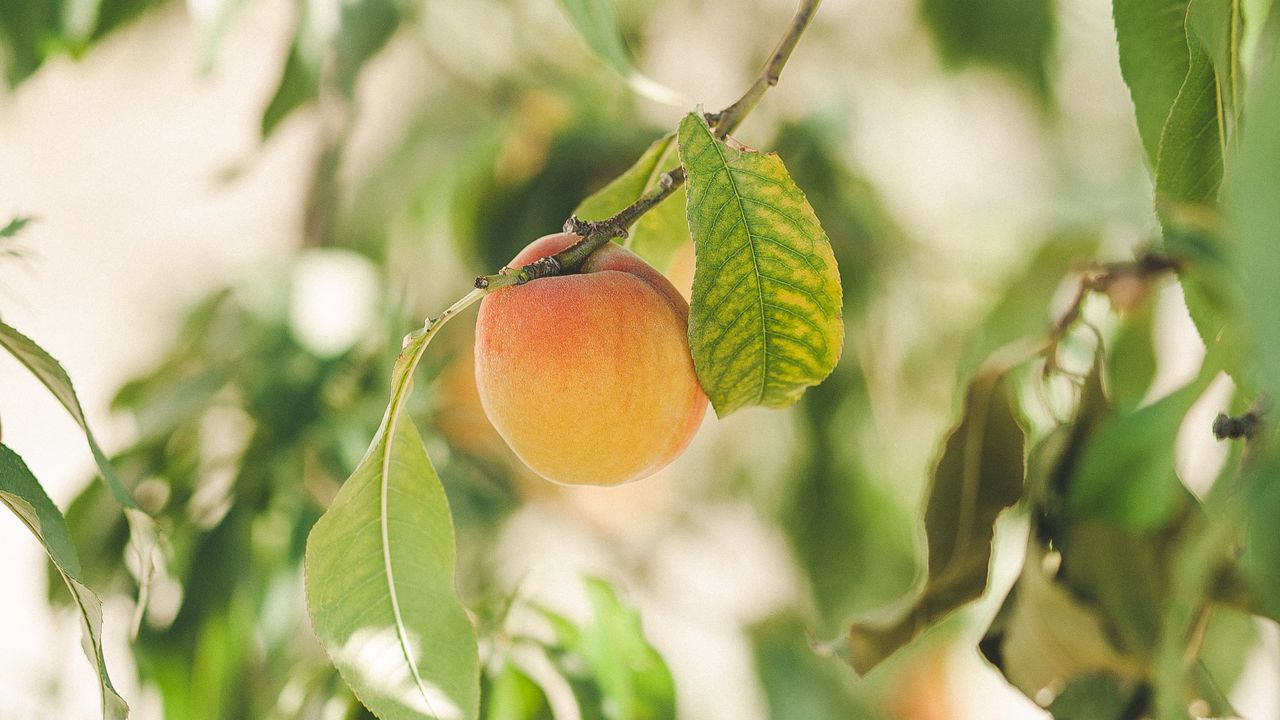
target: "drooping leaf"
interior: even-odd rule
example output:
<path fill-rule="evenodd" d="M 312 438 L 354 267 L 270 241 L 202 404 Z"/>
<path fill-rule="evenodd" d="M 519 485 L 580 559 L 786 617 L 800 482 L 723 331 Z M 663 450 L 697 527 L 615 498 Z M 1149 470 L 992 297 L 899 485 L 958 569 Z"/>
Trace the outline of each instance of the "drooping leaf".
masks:
<path fill-rule="evenodd" d="M 786 407 L 795 402 L 807 387 L 822 381 L 837 364 L 843 339 L 840 280 L 831 246 L 814 213 L 777 156 L 733 147 L 715 138 L 699 116 L 691 113 L 680 123 L 679 150 L 687 175 L 687 213 L 697 258 L 690 315 L 689 343 L 699 379 L 719 417 L 746 406 Z"/>
<path fill-rule="evenodd" d="M 999 514 L 1022 498 L 1024 483 L 1024 437 L 1013 411 L 1009 377 L 1000 369 L 990 369 L 978 375 L 971 384 L 962 419 L 949 436 L 934 472 L 926 501 L 925 526 L 928 555 L 927 572 L 919 597 L 904 616 L 889 626 L 855 624 L 850 633 L 850 661 L 857 672 L 864 673 L 956 609 L 980 597 L 987 586 L 995 521 Z"/>
<path fill-rule="evenodd" d="M 412 421 L 404 414 L 412 373 L 441 321 L 411 336 L 396 363 L 387 413 L 367 453 L 310 533 L 305 553 L 306 603 L 316 633 L 342 675 L 363 704 L 384 720 L 475 720 L 479 711 L 479 659 L 475 631 L 458 597 L 454 577 L 456 550 L 451 516 L 446 496 Z"/>
<path fill-rule="evenodd" d="M 631 167 L 607 185 L 587 198 L 575 209 L 574 214 L 585 220 L 600 220 L 610 217 L 634 202 L 643 194 L 657 187 L 662 174 L 677 167 L 679 160 L 675 134 L 669 134 L 653 143 Z M 675 192 L 637 221 L 623 244 L 660 271 L 666 271 L 676 250 L 690 240 L 686 218 L 686 201 L 684 192 Z"/>
<path fill-rule="evenodd" d="M 1068 508 L 1075 517 L 1112 520 L 1132 529 L 1153 528 L 1165 522 L 1179 509 L 1186 492 L 1174 473 L 1174 440 L 1187 412 L 1212 378 L 1211 373 L 1203 373 L 1199 379 L 1152 404 L 1127 413 L 1119 413 L 1106 418 L 1094 432 L 1085 449 L 1067 495 Z"/>
<path fill-rule="evenodd" d="M 644 636 L 639 614 L 620 599 L 615 589 L 603 580 L 591 577 L 585 581 L 592 617 L 582 628 L 554 612 L 542 609 L 542 614 L 549 620 L 556 635 L 558 646 L 550 649 L 550 657 L 570 683 L 584 718 L 601 718 L 605 720 L 657 720 L 676 716 L 673 680 L 665 662 Z"/>
<path fill-rule="evenodd" d="M 64 407 L 83 431 L 94 459 L 104 479 L 118 502 L 127 509 L 138 509 L 137 505 L 112 467 L 88 426 L 82 407 L 75 393 L 71 379 L 59 363 L 32 340 L 7 324 L 0 322 L 0 345 L 22 363 L 50 392 Z"/>
<path fill-rule="evenodd" d="M 1091 675 L 1100 674 L 1118 681 L 1133 681 L 1142 678 L 1144 666 L 1140 659 L 1116 649 L 1097 608 L 1078 598 L 1046 573 L 1043 549 L 1032 547 L 1008 604 L 1009 610 L 1000 644 L 1000 668 L 1007 679 L 1028 697 L 1033 699 L 1043 692 Z"/>
<path fill-rule="evenodd" d="M 97 674 L 103 720 L 122 720 L 129 715 L 129 707 L 110 682 L 102 648 L 102 605 L 100 600 L 81 580 L 80 562 L 64 518 L 19 456 L 4 445 L 0 445 L 0 502 L 9 508 L 37 538 L 68 588 L 80 614 L 83 637 L 82 648 Z"/>
<path fill-rule="evenodd" d="M 554 717 L 545 692 L 538 684 L 516 665 L 508 661 L 491 677 L 486 676 L 482 694 L 483 703 L 481 715 L 484 720 L 550 720 Z"/>
<path fill-rule="evenodd" d="M 1024 82 L 1043 99 L 1048 96 L 1048 62 L 1055 33 L 1053 3 L 1048 0 L 924 0 L 920 7 L 925 24 L 932 34 L 944 61 L 950 64 L 984 63 L 1010 74 Z"/>
<path fill-rule="evenodd" d="M 620 32 L 612 0 L 559 0 L 560 6 L 589 48 L 608 65 L 626 80 L 634 91 L 655 101 L 670 104 L 677 104 L 680 100 L 678 94 L 637 71 L 631 61 Z"/>

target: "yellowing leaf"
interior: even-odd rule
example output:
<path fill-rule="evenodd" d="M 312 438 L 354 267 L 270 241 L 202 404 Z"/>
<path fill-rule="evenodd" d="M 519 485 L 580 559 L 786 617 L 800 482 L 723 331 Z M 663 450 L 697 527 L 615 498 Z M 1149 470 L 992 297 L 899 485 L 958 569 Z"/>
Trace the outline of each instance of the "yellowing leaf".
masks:
<path fill-rule="evenodd" d="M 843 338 L 840 278 L 830 243 L 809 204 L 777 156 L 731 147 L 715 137 L 698 115 L 690 113 L 681 123 L 678 134 L 680 154 L 687 174 L 687 217 L 697 252 L 690 318 L 689 341 L 698 376 L 718 415 L 723 416 L 748 405 L 785 407 L 794 403 L 806 388 L 822 381 L 833 370 L 840 355 Z"/>

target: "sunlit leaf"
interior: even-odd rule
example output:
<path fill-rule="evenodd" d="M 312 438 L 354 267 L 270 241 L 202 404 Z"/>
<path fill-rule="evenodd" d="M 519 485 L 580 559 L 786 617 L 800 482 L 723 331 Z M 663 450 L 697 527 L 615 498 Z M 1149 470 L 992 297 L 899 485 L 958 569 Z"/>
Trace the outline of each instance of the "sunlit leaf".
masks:
<path fill-rule="evenodd" d="M 557 647 L 551 648 L 550 656 L 570 682 L 584 718 L 602 718 L 606 720 L 659 720 L 676 716 L 673 680 L 665 662 L 644 636 L 639 614 L 621 600 L 612 586 L 602 580 L 591 578 L 585 581 L 592 619 L 582 627 L 553 612 L 542 610 L 542 614 L 550 621 L 557 638 Z"/>
<path fill-rule="evenodd" d="M 412 373 L 440 322 L 412 336 L 396 362 L 388 411 L 366 455 L 309 534 L 305 557 L 307 607 L 317 636 L 360 701 L 383 720 L 475 719 L 479 711 L 479 659 L 475 631 L 458 597 L 454 577 L 456 552 L 453 527 L 447 498 L 416 430 L 402 410 L 410 389 Z"/>
<path fill-rule="evenodd" d="M 718 415 L 723 416 L 748 405 L 787 407 L 796 401 L 806 388 L 823 380 L 839 360 L 843 338 L 840 280 L 831 246 L 802 192 L 795 186 L 778 156 L 732 147 L 714 137 L 699 115 L 689 114 L 679 128 L 680 154 L 688 176 L 688 218 L 697 256 L 690 316 L 690 345 L 698 376 Z"/>
<path fill-rule="evenodd" d="M 621 36 L 612 0 L 559 0 L 559 4 L 582 38 L 594 53 L 627 81 L 634 91 L 653 100 L 669 104 L 678 104 L 680 100 L 678 94 L 640 73 L 634 68 Z"/>
<path fill-rule="evenodd" d="M 932 478 L 927 498 L 925 525 L 928 554 L 927 573 L 921 593 L 908 613 L 890 626 L 855 624 L 850 634 L 851 663 L 857 672 L 864 673 L 956 609 L 980 597 L 987 586 L 995 522 L 999 514 L 1022 498 L 1024 473 L 1024 435 L 1014 414 L 1008 378 L 1001 370 L 988 369 L 973 380 L 960 424 L 950 433 Z"/>
<path fill-rule="evenodd" d="M 933 36 L 944 60 L 950 64 L 985 63 L 1017 77 L 1044 98 L 1048 93 L 1048 73 L 1047 66 L 1054 36 L 1054 4 L 1048 0 L 924 0 L 920 7 L 923 19 Z"/>
<path fill-rule="evenodd" d="M 95 462 L 117 501 L 126 508 L 137 509 L 137 505 L 112 467 L 88 426 L 83 409 L 75 393 L 70 377 L 58 362 L 32 340 L 7 324 L 0 322 L 0 345 L 22 363 L 50 392 L 64 407 L 84 432 Z"/>
<path fill-rule="evenodd" d="M 662 174 L 677 167 L 679 159 L 675 134 L 669 134 L 654 142 L 630 168 L 607 185 L 587 198 L 575 209 L 574 214 L 585 220 L 601 220 L 612 216 L 638 199 L 641 195 L 658 186 Z M 689 241 L 689 231 L 685 216 L 686 201 L 684 192 L 675 192 L 656 207 L 640 217 L 623 243 L 656 269 L 666 272 L 676 250 Z"/>
<path fill-rule="evenodd" d="M 486 676 L 483 694 L 483 703 L 481 715 L 484 720 L 550 720 L 554 717 L 546 695 L 540 686 L 518 667 L 510 662 L 506 662 L 492 678 Z"/>
<path fill-rule="evenodd" d="M 102 605 L 98 597 L 82 582 L 79 559 L 63 516 L 20 458 L 6 446 L 0 444 L 0 502 L 7 506 L 39 540 L 70 592 L 79 611 L 83 636 L 82 648 L 97 673 L 103 720 L 121 720 L 129 715 L 129 707 L 112 686 L 105 663 L 102 647 Z"/>

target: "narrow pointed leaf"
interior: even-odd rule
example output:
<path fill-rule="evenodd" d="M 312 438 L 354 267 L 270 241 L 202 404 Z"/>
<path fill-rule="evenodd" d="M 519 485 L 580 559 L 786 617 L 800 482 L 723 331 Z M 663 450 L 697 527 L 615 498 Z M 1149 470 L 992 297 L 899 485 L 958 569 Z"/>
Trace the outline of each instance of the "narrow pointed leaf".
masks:
<path fill-rule="evenodd" d="M 643 194 L 657 187 L 664 173 L 679 166 L 679 159 L 676 139 L 673 132 L 654 142 L 631 167 L 607 185 L 587 198 L 575 209 L 574 214 L 585 220 L 600 220 L 610 217 L 634 202 Z M 685 216 L 686 210 L 685 193 L 675 192 L 637 221 L 623 244 L 660 271 L 666 272 L 676 251 L 689 240 L 689 231 Z"/>
<path fill-rule="evenodd" d="M 0 321 L 0 345 L 21 362 L 50 392 L 61 403 L 84 433 L 94 459 L 113 495 L 120 504 L 126 508 L 137 509 L 137 505 L 110 464 L 90 429 L 70 378 L 60 364 L 42 348 L 29 338 L 6 324 Z"/>
<path fill-rule="evenodd" d="M 689 114 L 679 127 L 679 150 L 687 175 L 687 213 L 697 257 L 690 315 L 689 340 L 697 374 L 719 417 L 746 406 L 786 407 L 794 403 L 806 388 L 822 381 L 837 364 L 843 340 L 840 279 L 831 245 L 806 199 L 777 156 L 732 147 L 714 137 L 699 115 Z"/>
<path fill-rule="evenodd" d="M 19 456 L 4 445 L 0 445 L 0 503 L 8 507 L 39 540 L 71 594 L 81 618 L 84 653 L 97 672 L 103 720 L 122 720 L 128 716 L 129 708 L 110 681 L 102 649 L 102 605 L 98 597 L 82 582 L 80 563 L 64 518 Z"/>
<path fill-rule="evenodd" d="M 454 584 L 455 540 L 447 498 L 411 420 L 402 414 L 412 372 L 438 324 L 412 336 L 396 363 L 388 412 L 366 455 L 309 535 L 305 557 L 307 606 L 317 635 L 356 696 L 382 720 L 475 720 L 479 711 L 479 660 L 475 632 L 458 597 Z"/>
<path fill-rule="evenodd" d="M 32 222 L 35 218 L 26 216 L 15 216 L 6 224 L 0 228 L 0 239 L 5 239 L 13 237 L 20 233 L 26 226 Z"/>
<path fill-rule="evenodd" d="M 905 615 L 890 625 L 854 624 L 849 635 L 850 660 L 856 672 L 863 674 L 961 606 L 979 598 L 987 586 L 995 521 L 1001 512 L 1021 499 L 1023 492 L 1024 464 L 1024 437 L 1013 411 L 1009 381 L 1002 372 L 988 369 L 972 382 L 961 423 L 948 436 L 941 459 L 935 469 L 927 498 L 925 524 L 928 555 L 927 574 L 919 597 Z"/>

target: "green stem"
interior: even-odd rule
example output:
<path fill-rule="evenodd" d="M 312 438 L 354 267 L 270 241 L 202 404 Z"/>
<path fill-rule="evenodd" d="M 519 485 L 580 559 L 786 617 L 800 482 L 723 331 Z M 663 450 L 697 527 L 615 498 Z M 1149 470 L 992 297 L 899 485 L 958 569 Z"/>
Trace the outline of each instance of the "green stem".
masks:
<path fill-rule="evenodd" d="M 593 222 L 584 221 L 574 216 L 565 223 L 564 230 L 579 235 L 583 238 L 561 252 L 518 268 L 503 267 L 498 273 L 476 277 L 475 284 L 476 289 L 489 291 L 509 286 L 520 285 L 541 278 L 576 273 L 592 253 L 614 238 L 626 237 L 630 228 L 640 217 L 663 201 L 684 183 L 686 175 L 683 167 L 678 166 L 662 174 L 659 185 L 610 218 Z M 760 100 L 768 89 L 778 83 L 782 71 L 820 4 L 820 0 L 802 0 L 787 31 L 754 82 L 740 98 L 721 112 L 707 116 L 717 138 L 722 139 L 739 126 Z"/>

